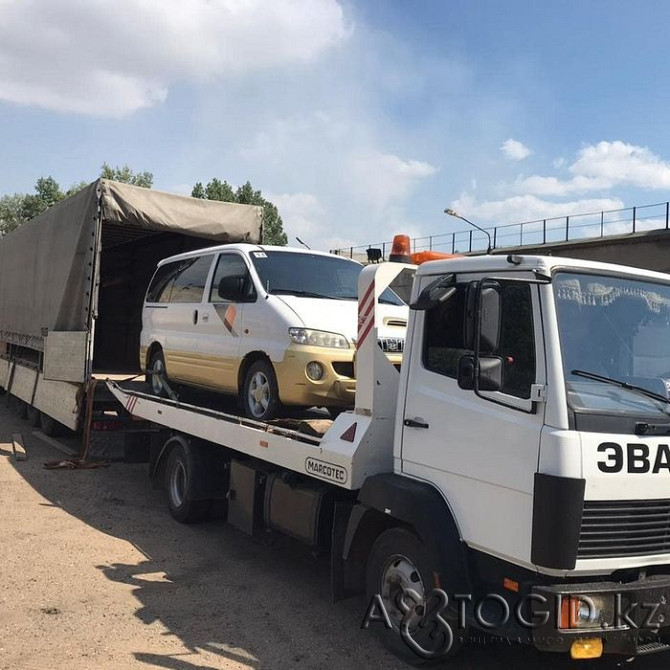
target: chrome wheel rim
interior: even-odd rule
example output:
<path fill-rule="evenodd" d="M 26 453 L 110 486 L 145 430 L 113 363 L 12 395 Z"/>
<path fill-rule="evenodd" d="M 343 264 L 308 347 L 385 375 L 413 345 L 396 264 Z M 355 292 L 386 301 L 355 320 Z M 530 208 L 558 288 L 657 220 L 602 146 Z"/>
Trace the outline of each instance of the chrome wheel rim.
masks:
<path fill-rule="evenodd" d="M 409 621 L 409 629 L 414 631 L 421 621 L 424 613 L 426 595 L 424 585 L 420 574 L 417 568 L 407 557 L 400 555 L 395 555 L 388 558 L 383 567 L 381 578 L 380 593 L 391 622 L 395 630 L 399 630 L 402 622 L 406 615 L 400 603 L 404 599 L 405 604 L 414 608 Z M 417 593 L 421 602 L 417 604 L 413 599 L 405 595 L 406 589 L 411 589 Z"/>
<path fill-rule="evenodd" d="M 257 418 L 262 418 L 266 413 L 270 400 L 270 385 L 267 376 L 261 371 L 257 371 L 252 376 L 248 387 L 247 398 L 248 406 L 252 415 Z"/>
<path fill-rule="evenodd" d="M 163 380 L 165 369 L 162 360 L 159 358 L 154 361 L 151 373 L 151 378 L 152 390 L 155 395 L 159 395 L 163 390 Z"/>
<path fill-rule="evenodd" d="M 170 480 L 170 495 L 175 507 L 180 507 L 184 500 L 184 495 L 186 484 L 186 472 L 183 463 L 179 460 L 177 460 L 171 473 Z"/>

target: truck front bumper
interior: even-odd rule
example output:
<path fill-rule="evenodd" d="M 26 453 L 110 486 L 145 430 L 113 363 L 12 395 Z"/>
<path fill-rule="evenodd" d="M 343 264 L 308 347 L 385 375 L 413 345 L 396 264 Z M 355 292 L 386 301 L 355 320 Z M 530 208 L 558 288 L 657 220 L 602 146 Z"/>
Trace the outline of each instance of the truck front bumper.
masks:
<path fill-rule="evenodd" d="M 587 640 L 602 640 L 602 654 L 619 654 L 634 656 L 669 650 L 670 646 L 667 641 L 670 637 L 670 575 L 656 575 L 627 583 L 603 582 L 538 586 L 532 589 L 532 601 L 533 643 L 536 648 L 546 651 L 571 652 L 576 642 Z"/>

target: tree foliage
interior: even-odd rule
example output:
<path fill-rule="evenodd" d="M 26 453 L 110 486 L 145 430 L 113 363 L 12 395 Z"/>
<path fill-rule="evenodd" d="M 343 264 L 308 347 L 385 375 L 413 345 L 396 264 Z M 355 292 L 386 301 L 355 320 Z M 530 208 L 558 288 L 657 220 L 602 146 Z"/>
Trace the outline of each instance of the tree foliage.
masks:
<path fill-rule="evenodd" d="M 34 192 L 22 194 L 17 193 L 0 197 L 0 237 L 14 230 L 27 221 L 33 218 L 62 200 L 80 191 L 89 184 L 85 181 L 77 182 L 64 191 L 52 176 L 38 178 L 35 184 Z M 106 178 L 147 188 L 151 188 L 153 181 L 153 175 L 149 172 L 140 172 L 136 173 L 126 165 L 119 167 L 112 168 L 106 163 L 102 163 L 100 176 Z"/>
<path fill-rule="evenodd" d="M 152 188 L 153 184 L 153 174 L 147 171 L 135 173 L 126 163 L 121 167 L 117 166 L 113 168 L 105 162 L 101 168 L 100 177 L 124 183 L 146 188 Z"/>
<path fill-rule="evenodd" d="M 283 222 L 276 206 L 264 198 L 260 190 L 255 190 L 249 181 L 235 190 L 227 181 L 222 181 L 217 178 L 213 178 L 205 186 L 200 182 L 195 184 L 191 193 L 192 197 L 251 205 L 257 205 L 263 207 L 262 220 L 262 227 L 263 231 L 262 242 L 269 245 L 285 246 L 288 240 L 283 228 Z"/>

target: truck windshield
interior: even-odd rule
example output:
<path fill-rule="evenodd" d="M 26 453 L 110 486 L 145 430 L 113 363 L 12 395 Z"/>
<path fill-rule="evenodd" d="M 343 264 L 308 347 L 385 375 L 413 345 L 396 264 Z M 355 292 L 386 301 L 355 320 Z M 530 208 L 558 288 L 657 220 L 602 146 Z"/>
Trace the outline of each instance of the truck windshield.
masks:
<path fill-rule="evenodd" d="M 652 418 L 669 420 L 670 406 L 660 398 L 670 398 L 670 286 L 627 278 L 600 275 L 559 272 L 553 282 L 569 406 L 577 415 L 576 424 L 580 413 L 622 418 L 646 420 Z M 601 426 L 618 432 L 615 425 Z"/>
<path fill-rule="evenodd" d="M 251 257 L 264 289 L 270 294 L 291 295 L 303 297 L 335 299 L 340 300 L 357 300 L 358 277 L 363 267 L 357 262 L 342 258 L 299 252 L 288 252 L 273 250 L 251 251 Z M 380 303 L 400 306 L 405 304 L 392 290 L 386 289 L 379 298 Z"/>

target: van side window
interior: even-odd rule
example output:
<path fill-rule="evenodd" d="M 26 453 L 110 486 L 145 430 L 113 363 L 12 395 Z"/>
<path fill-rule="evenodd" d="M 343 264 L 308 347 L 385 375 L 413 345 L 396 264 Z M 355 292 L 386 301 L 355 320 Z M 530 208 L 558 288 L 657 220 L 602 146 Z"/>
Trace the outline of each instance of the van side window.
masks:
<path fill-rule="evenodd" d="M 222 300 L 218 293 L 219 284 L 222 278 L 235 276 L 244 278 L 245 284 L 245 294 L 247 298 L 254 298 L 256 294 L 253 285 L 248 268 L 242 257 L 234 253 L 222 253 L 219 257 L 210 290 L 209 299 L 210 302 L 221 302 Z"/>
<path fill-rule="evenodd" d="M 205 286 L 211 265 L 213 256 L 210 255 L 201 257 L 191 258 L 181 260 L 179 270 L 175 277 L 170 298 L 170 302 L 190 303 L 197 303 L 201 302 L 203 297 Z"/>
<path fill-rule="evenodd" d="M 530 286 L 521 284 L 501 282 L 501 333 L 498 351 L 493 354 L 503 358 L 504 366 L 502 393 L 524 399 L 530 398 L 531 385 L 536 381 L 536 362 Z M 450 299 L 426 312 L 423 357 L 424 366 L 427 370 L 456 379 L 458 375 L 459 357 L 475 353 L 465 348 L 464 331 L 466 300 L 466 284 L 458 284 L 456 292 Z"/>
<path fill-rule="evenodd" d="M 151 303 L 166 303 L 170 301 L 170 296 L 174 279 L 180 267 L 181 262 L 175 262 L 162 265 L 157 269 L 152 279 L 146 295 L 146 302 Z"/>

